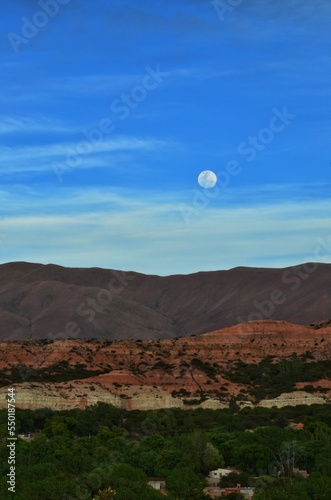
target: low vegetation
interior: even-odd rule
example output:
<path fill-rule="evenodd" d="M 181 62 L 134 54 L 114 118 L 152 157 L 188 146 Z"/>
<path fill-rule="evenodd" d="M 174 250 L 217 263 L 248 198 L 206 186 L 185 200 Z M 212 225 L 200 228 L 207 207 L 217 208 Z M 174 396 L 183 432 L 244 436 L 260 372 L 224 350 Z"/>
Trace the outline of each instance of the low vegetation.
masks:
<path fill-rule="evenodd" d="M 306 361 L 307 357 L 299 357 L 294 355 L 289 359 L 283 360 L 275 363 L 271 357 L 266 358 L 257 364 L 247 364 L 239 360 L 234 363 L 230 368 L 223 372 L 225 377 L 232 382 L 243 384 L 247 386 L 247 392 L 258 401 L 267 398 L 274 398 L 285 392 L 290 392 L 295 390 L 295 384 L 298 382 L 305 382 L 311 386 L 310 382 L 331 378 L 331 360 L 313 361 Z"/>
<path fill-rule="evenodd" d="M 82 379 L 106 373 L 110 371 L 109 367 L 105 370 L 88 370 L 85 364 L 78 363 L 73 366 L 69 365 L 68 361 L 64 360 L 48 366 L 44 368 L 35 369 L 31 367 L 23 365 L 18 365 L 6 370 L 0 371 L 0 386 L 6 386 L 15 383 L 21 383 L 26 381 L 33 382 L 41 382 L 45 383 L 50 382 L 63 382 L 73 380 Z"/>

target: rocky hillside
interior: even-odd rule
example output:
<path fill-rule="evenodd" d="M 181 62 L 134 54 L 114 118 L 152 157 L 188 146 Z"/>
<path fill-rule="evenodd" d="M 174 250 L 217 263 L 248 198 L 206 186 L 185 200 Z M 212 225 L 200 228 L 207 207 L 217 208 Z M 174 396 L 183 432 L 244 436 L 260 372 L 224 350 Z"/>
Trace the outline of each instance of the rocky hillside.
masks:
<path fill-rule="evenodd" d="M 184 408 L 217 408 L 236 403 L 242 405 L 284 406 L 290 404 L 327 403 L 331 394 L 331 326 L 306 327 L 281 321 L 265 320 L 234 326 L 198 336 L 160 340 L 112 341 L 104 339 L 4 342 L 0 342 L 1 408 L 5 407 L 7 386 L 14 384 L 16 388 L 17 406 L 32 409 L 48 406 L 55 409 L 82 407 L 102 401 L 129 409 L 147 409 L 177 407 Z"/>
<path fill-rule="evenodd" d="M 166 339 L 204 333 L 247 321 L 267 319 L 284 320 L 299 324 L 309 324 L 328 317 L 331 309 L 331 265 L 312 263 L 284 269 L 237 268 L 226 271 L 202 272 L 189 275 L 178 275 L 163 277 L 95 268 L 84 269 L 16 262 L 0 265 L 0 340 L 91 338 L 118 339 Z"/>

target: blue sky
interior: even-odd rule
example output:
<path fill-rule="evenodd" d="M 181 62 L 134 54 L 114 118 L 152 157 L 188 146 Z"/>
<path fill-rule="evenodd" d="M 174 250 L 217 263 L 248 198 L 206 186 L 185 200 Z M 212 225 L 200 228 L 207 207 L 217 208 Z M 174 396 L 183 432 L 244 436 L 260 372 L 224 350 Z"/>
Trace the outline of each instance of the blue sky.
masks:
<path fill-rule="evenodd" d="M 26 261 L 74 266 L 115 268 L 162 275 L 231 268 L 238 266 L 281 267 L 314 260 L 318 242 L 331 240 L 330 162 L 331 60 L 330 40 L 331 4 L 328 0 L 235 0 L 206 1 L 202 0 L 17 0 L 6 3 L 1 18 L 0 164 L 2 213 L 0 220 L 0 262 Z M 220 181 L 208 192 L 196 183 L 200 171 L 213 170 Z M 331 261 L 331 247 L 320 260 Z"/>

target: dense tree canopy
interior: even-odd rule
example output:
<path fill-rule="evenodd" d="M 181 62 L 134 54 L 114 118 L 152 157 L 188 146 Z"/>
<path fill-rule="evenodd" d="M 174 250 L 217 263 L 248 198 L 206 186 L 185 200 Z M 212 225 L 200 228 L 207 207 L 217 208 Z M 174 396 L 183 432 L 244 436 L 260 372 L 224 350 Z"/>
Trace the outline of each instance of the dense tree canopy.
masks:
<path fill-rule="evenodd" d="M 16 499 L 23 500 L 30 498 L 36 500 L 110 499 L 123 500 L 156 500 L 165 497 L 147 483 L 150 477 L 165 479 L 169 500 L 199 500 L 207 498 L 203 492 L 208 471 L 226 465 L 243 471 L 222 479 L 222 486 L 234 486 L 239 482 L 243 485 L 256 486 L 256 500 L 291 499 L 303 498 L 321 500 L 331 497 L 331 410 L 329 405 L 274 408 L 211 410 L 193 410 L 125 411 L 100 403 L 87 409 L 56 412 L 49 409 L 30 411 L 18 410 L 16 416 L 18 433 L 32 433 L 32 441 L 18 439 L 16 447 Z M 6 411 L 0 411 L 0 499 L 14 498 L 7 488 L 8 460 Z M 299 431 L 288 426 L 289 422 L 303 422 L 304 428 Z M 308 480 L 297 474 L 293 469 L 306 469 L 309 474 Z M 232 498 L 241 498 L 236 492 Z"/>

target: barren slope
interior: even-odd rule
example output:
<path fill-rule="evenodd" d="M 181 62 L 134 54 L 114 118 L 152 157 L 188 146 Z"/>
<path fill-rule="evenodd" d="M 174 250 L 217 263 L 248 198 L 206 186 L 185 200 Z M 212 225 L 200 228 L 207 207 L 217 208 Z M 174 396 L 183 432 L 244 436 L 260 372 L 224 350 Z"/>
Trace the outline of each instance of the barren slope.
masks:
<path fill-rule="evenodd" d="M 85 269 L 25 263 L 7 263 L 0 266 L 0 338 L 7 340 L 54 338 L 128 338 L 163 339 L 202 333 L 255 319 L 269 319 L 284 320 L 301 324 L 307 324 L 328 318 L 331 307 L 331 265 L 314 263 L 286 269 L 237 268 L 226 271 L 202 272 L 189 275 L 178 275 L 163 277 L 95 268 Z"/>

